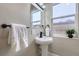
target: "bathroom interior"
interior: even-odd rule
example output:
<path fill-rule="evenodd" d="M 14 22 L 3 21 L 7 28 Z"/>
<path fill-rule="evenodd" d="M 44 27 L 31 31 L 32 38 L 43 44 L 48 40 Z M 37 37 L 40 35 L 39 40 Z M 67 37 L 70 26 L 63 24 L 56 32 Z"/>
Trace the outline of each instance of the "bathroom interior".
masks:
<path fill-rule="evenodd" d="M 79 4 L 77 3 L 0 3 L 0 56 L 79 56 Z"/>

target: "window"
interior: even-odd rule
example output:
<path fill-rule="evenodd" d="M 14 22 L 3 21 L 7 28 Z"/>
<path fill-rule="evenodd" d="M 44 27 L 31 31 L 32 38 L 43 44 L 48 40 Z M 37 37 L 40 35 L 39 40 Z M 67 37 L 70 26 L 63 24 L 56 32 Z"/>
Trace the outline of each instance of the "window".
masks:
<path fill-rule="evenodd" d="M 55 6 L 53 6 L 53 24 L 62 24 L 66 23 L 65 24 L 73 22 L 71 23 L 74 23 L 75 17 L 75 12 L 76 14 L 75 8 L 76 10 L 76 4 L 74 3 L 61 3 L 63 4 L 59 4 Z"/>
<path fill-rule="evenodd" d="M 75 20 L 75 16 L 73 14 L 73 16 L 60 18 L 56 19 L 53 20 L 53 24 L 74 24 Z"/>
<path fill-rule="evenodd" d="M 76 4 L 74 3 L 62 3 L 60 4 L 60 3 L 54 6 L 53 7 L 53 18 L 52 16 L 53 24 L 53 36 L 57 36 L 58 38 L 58 36 L 63 37 L 67 37 L 66 34 L 66 30 L 69 29 L 74 28 L 75 17 L 76 9 Z"/>
<path fill-rule="evenodd" d="M 38 12 L 32 13 L 32 25 L 40 25 L 41 23 L 41 11 L 36 11 Z"/>

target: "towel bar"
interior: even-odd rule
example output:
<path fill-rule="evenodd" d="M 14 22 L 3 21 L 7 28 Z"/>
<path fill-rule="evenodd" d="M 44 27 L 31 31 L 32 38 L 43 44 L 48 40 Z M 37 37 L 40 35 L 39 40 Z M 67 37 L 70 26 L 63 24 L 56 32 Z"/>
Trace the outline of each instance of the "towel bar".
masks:
<path fill-rule="evenodd" d="M 3 29 L 8 27 L 11 28 L 11 25 L 3 24 L 1 26 Z M 29 28 L 31 27 L 27 27 L 25 28 Z"/>
<path fill-rule="evenodd" d="M 10 27 L 11 29 L 11 25 L 3 24 L 2 23 L 1 27 L 4 28 Z"/>

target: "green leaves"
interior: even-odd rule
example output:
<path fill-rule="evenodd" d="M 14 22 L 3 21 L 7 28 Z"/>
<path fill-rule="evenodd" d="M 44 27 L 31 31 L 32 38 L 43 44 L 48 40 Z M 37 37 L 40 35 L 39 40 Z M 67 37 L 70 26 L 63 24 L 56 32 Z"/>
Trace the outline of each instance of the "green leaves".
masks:
<path fill-rule="evenodd" d="M 65 32 L 68 34 L 74 34 L 75 32 L 75 30 L 74 29 L 70 29 Z"/>

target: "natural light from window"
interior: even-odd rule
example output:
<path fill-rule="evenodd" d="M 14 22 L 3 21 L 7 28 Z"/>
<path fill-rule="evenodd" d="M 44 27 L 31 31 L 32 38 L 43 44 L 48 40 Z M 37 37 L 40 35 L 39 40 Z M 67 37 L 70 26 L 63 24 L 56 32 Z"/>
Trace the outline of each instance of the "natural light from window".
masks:
<path fill-rule="evenodd" d="M 39 25 L 41 20 L 41 11 L 36 11 L 38 12 L 32 13 L 32 24 L 35 25 Z"/>
<path fill-rule="evenodd" d="M 53 6 L 53 24 L 62 24 L 66 23 L 64 24 L 68 23 L 66 24 L 70 23 L 74 23 L 75 17 L 75 12 L 76 14 L 75 8 L 76 10 L 76 4 L 74 3 L 62 3 L 55 6 Z"/>

